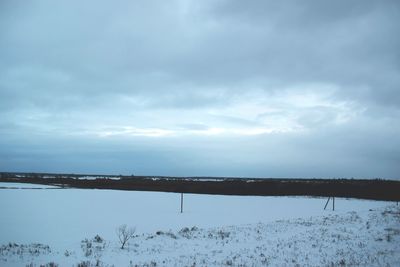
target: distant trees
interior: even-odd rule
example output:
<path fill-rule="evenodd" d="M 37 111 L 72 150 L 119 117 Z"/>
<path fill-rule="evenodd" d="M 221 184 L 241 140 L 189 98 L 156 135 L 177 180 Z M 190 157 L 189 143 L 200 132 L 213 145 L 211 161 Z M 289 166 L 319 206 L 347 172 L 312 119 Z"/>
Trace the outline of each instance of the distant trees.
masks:
<path fill-rule="evenodd" d="M 130 239 L 134 237 L 134 234 L 136 229 L 131 227 L 127 228 L 129 227 L 125 224 L 120 226 L 116 229 L 116 233 L 121 244 L 121 249 L 124 249 L 124 247 Z"/>

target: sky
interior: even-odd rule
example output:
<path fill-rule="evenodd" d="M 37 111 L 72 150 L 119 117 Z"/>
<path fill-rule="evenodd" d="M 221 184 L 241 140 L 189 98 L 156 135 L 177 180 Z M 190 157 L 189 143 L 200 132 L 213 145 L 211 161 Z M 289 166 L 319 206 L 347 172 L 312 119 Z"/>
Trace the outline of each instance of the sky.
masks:
<path fill-rule="evenodd" d="M 2 0 L 0 6 L 0 171 L 191 176 L 366 178 L 400 179 L 400 2 L 396 0 L 283 1 L 195 0 L 100 1 Z"/>

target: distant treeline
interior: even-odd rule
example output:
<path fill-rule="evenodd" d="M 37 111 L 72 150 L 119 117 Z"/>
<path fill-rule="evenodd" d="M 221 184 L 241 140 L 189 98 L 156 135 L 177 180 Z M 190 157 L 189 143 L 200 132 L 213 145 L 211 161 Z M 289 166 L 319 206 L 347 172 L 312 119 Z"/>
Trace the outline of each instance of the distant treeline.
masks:
<path fill-rule="evenodd" d="M 288 178 L 284 179 L 274 178 L 239 178 L 217 177 L 178 177 L 150 176 L 96 175 L 69 174 L 27 173 L 8 173 L 2 172 L 0 175 L 0 182 L 14 182 L 53 185 L 75 188 L 98 189 L 132 190 L 139 191 L 153 191 L 206 194 L 233 195 L 274 196 L 305 196 L 338 197 L 366 199 L 394 201 L 400 201 L 400 181 L 379 179 L 310 179 Z"/>

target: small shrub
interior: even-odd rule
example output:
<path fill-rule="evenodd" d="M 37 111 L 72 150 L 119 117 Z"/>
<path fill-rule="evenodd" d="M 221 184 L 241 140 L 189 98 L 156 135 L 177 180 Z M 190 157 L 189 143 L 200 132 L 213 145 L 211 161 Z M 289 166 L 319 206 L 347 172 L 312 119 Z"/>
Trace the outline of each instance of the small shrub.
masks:
<path fill-rule="evenodd" d="M 161 231 L 157 231 L 156 234 L 157 235 L 164 235 L 174 239 L 177 239 L 177 236 L 173 233 L 171 231 L 165 232 Z M 152 235 L 146 238 L 147 239 L 151 239 L 155 237 L 155 236 Z"/>
<path fill-rule="evenodd" d="M 90 267 L 91 263 L 90 265 L 90 261 L 83 261 L 79 263 L 78 262 L 77 267 Z"/>
<path fill-rule="evenodd" d="M 387 242 L 391 242 L 392 241 L 392 237 L 390 233 L 389 232 L 386 236 L 386 240 Z"/>
<path fill-rule="evenodd" d="M 121 249 L 124 249 L 124 247 L 130 239 L 134 237 L 135 229 L 136 228 L 128 228 L 126 224 L 118 227 L 116 231 L 118 238 L 121 244 Z"/>
<path fill-rule="evenodd" d="M 233 261 L 229 259 L 229 261 L 228 259 L 225 263 L 225 265 L 232 266 L 233 265 Z"/>
<path fill-rule="evenodd" d="M 84 253 L 85 257 L 87 257 L 91 256 L 93 251 L 92 248 L 92 241 L 87 239 L 85 239 L 81 241 L 81 246 L 82 250 Z"/>
<path fill-rule="evenodd" d="M 50 262 L 44 265 L 40 265 L 40 267 L 58 267 L 59 265 L 53 262 Z"/>
<path fill-rule="evenodd" d="M 170 232 L 166 232 L 165 235 L 171 238 L 176 239 L 177 239 L 177 237 L 174 233 Z"/>
<path fill-rule="evenodd" d="M 98 235 L 96 235 L 93 239 L 94 242 L 101 243 L 105 240 Z"/>
<path fill-rule="evenodd" d="M 102 238 L 98 235 L 97 235 L 92 239 L 85 239 L 81 241 L 81 247 L 85 257 L 89 257 L 93 255 L 93 256 L 97 258 L 100 257 L 106 245 L 106 243 L 103 238 Z M 68 256 L 72 254 L 71 252 L 67 251 L 66 251 L 64 256 Z"/>
<path fill-rule="evenodd" d="M 186 227 L 182 228 L 179 232 L 180 235 L 186 238 L 190 238 L 190 229 Z"/>
<path fill-rule="evenodd" d="M 230 232 L 225 232 L 221 230 L 219 232 L 218 230 L 218 235 L 222 240 L 226 238 L 229 238 L 230 234 Z"/>
<path fill-rule="evenodd" d="M 183 228 L 178 232 L 182 234 L 183 232 L 183 234 L 186 233 L 190 232 L 190 229 L 187 227 L 185 227 Z"/>
<path fill-rule="evenodd" d="M 64 252 L 64 254 L 67 258 L 68 257 L 73 253 L 67 250 Z"/>

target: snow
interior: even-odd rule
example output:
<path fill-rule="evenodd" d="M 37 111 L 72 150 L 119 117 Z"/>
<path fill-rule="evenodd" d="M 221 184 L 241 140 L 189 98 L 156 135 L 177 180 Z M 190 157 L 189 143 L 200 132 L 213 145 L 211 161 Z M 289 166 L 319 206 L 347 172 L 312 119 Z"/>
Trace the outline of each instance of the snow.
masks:
<path fill-rule="evenodd" d="M 4 183 L 0 182 L 0 189 L 58 189 L 59 187 L 51 185 L 32 184 L 26 183 Z"/>
<path fill-rule="evenodd" d="M 38 265 L 53 261 L 63 266 L 71 266 L 85 260 L 95 263 L 98 258 L 104 265 L 129 266 L 130 263 L 150 266 L 152 261 L 159 266 L 192 265 L 195 260 L 199 266 L 241 265 L 262 265 L 266 263 L 278 266 L 310 265 L 315 266 L 334 264 L 339 265 L 342 258 L 346 264 L 359 262 L 363 265 L 399 264 L 400 224 L 399 208 L 395 204 L 386 202 L 340 199 L 335 200 L 335 211 L 331 211 L 331 203 L 324 212 L 325 198 L 286 197 L 225 196 L 184 194 L 184 213 L 180 214 L 180 194 L 174 193 L 75 189 L 41 190 L 27 189 L 23 190 L 0 189 L 0 246 L 12 242 L 18 245 L 0 249 L 0 266 L 24 266 L 32 262 Z M 138 236 L 131 240 L 128 249 L 120 250 L 115 230 L 122 223 L 135 228 Z M 90 242 L 92 255 L 86 256 L 83 248 Z M 105 240 L 101 244 L 92 240 L 97 234 Z M 41 252 L 39 244 L 50 247 L 50 252 L 45 249 Z M 32 255 L 31 250 L 40 252 Z M 1 188 L 7 183 L 0 183 Z M 87 243 L 80 242 L 87 238 Z"/>
<path fill-rule="evenodd" d="M 76 179 L 83 180 L 92 180 L 101 179 L 116 180 L 120 180 L 120 177 L 110 176 L 80 176 Z"/>

